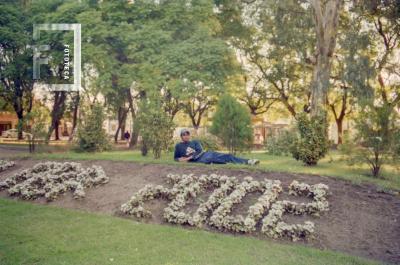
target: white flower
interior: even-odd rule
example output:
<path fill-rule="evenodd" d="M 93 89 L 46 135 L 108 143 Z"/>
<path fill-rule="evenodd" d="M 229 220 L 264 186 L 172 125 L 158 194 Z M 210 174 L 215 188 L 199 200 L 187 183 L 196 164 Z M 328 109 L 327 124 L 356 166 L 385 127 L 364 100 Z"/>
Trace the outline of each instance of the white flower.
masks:
<path fill-rule="evenodd" d="M 15 162 L 14 161 L 0 160 L 0 172 L 4 171 L 11 167 L 15 166 Z"/>
<path fill-rule="evenodd" d="M 280 237 L 285 236 L 289 237 L 294 241 L 295 241 L 301 238 L 305 238 L 314 233 L 314 222 L 307 221 L 303 224 L 297 224 L 289 225 L 282 221 L 282 217 L 284 213 L 291 213 L 297 215 L 308 214 L 318 216 L 321 212 L 329 210 L 329 205 L 326 197 L 329 189 L 327 185 L 320 183 L 315 185 L 311 185 L 304 183 L 300 183 L 295 180 L 289 185 L 289 194 L 297 196 L 303 196 L 310 197 L 314 200 L 309 203 L 298 203 L 286 200 L 282 201 L 278 201 L 273 205 L 268 214 L 262 221 L 262 232 L 272 237 Z"/>
<path fill-rule="evenodd" d="M 109 180 L 104 171 L 100 166 L 94 166 L 84 169 L 79 163 L 73 162 L 49 162 L 39 163 L 33 166 L 32 168 L 23 170 L 7 178 L 4 182 L 0 184 L 0 188 L 8 189 L 9 195 L 18 196 L 24 199 L 34 199 L 40 197 L 44 197 L 50 201 L 56 199 L 59 195 L 64 193 L 68 190 L 72 191 L 75 198 L 81 198 L 85 196 L 84 189 L 93 186 L 107 183 Z"/>
<path fill-rule="evenodd" d="M 173 185 L 170 189 L 159 186 L 147 185 L 132 196 L 130 200 L 121 206 L 121 212 L 139 217 L 151 217 L 151 213 L 143 207 L 145 201 L 161 198 L 170 201 L 163 214 L 164 219 L 169 223 L 184 224 L 200 227 L 206 224 L 221 230 L 249 233 L 255 231 L 259 220 L 262 224 L 261 232 L 271 237 L 288 237 L 295 241 L 301 238 L 306 238 L 314 233 L 314 222 L 307 221 L 302 224 L 288 224 L 282 221 L 282 217 L 286 212 L 297 215 L 310 214 L 316 216 L 330 208 L 327 200 L 328 188 L 325 184 L 310 185 L 293 181 L 289 186 L 289 193 L 293 195 L 310 197 L 314 200 L 309 203 L 299 203 L 287 200 L 277 201 L 279 194 L 283 191 L 280 180 L 267 180 L 257 181 L 248 176 L 240 183 L 236 177 L 221 176 L 216 174 L 196 176 L 192 174 L 177 175 L 167 174 L 167 182 Z M 254 204 L 250 206 L 245 217 L 241 215 L 231 215 L 232 210 L 235 205 L 240 204 L 245 196 L 253 192 L 261 192 L 262 194 Z M 200 203 L 193 215 L 183 211 L 190 200 L 194 200 L 202 193 L 210 189 L 214 189 L 207 201 Z M 263 218 L 265 212 L 269 213 Z"/>

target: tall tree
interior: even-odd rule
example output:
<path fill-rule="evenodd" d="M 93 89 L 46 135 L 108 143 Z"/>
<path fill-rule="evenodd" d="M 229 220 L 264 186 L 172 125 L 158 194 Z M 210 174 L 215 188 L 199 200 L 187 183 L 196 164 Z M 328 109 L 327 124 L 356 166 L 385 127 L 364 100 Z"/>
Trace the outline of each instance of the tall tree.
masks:
<path fill-rule="evenodd" d="M 313 24 L 309 5 L 302 5 L 297 1 L 226 1 L 222 0 L 217 2 L 220 12 L 219 18 L 224 26 L 224 35 L 239 54 L 241 64 L 247 79 L 250 80 L 249 84 L 257 83 L 259 78 L 262 78 L 263 87 L 269 98 L 278 100 L 294 118 L 300 112 L 309 111 L 310 89 L 305 84 L 311 81 L 312 69 L 310 59 L 316 38 L 313 33 Z"/>
<path fill-rule="evenodd" d="M 398 59 L 400 47 L 400 26 L 399 17 L 400 11 L 396 1 L 378 2 L 380 1 L 373 1 L 363 4 L 355 5 L 353 10 L 366 25 L 363 31 L 370 37 L 370 44 L 368 47 L 368 55 L 366 63 L 373 70 L 367 75 L 360 73 L 352 80 L 354 85 L 357 89 L 356 94 L 358 97 L 360 105 L 366 104 L 373 105 L 380 105 L 386 108 L 389 113 L 399 106 L 400 102 L 400 82 L 398 81 L 400 77 L 400 63 Z"/>
<path fill-rule="evenodd" d="M 3 1 L 0 4 L 0 91 L 0 97 L 12 106 L 18 118 L 18 139 L 22 139 L 23 135 L 22 133 L 25 116 L 31 112 L 33 101 L 33 89 L 34 81 L 32 77 L 32 50 L 26 47 L 31 44 L 32 28 L 32 22 L 30 13 L 24 8 L 18 7 L 19 1 Z"/>
<path fill-rule="evenodd" d="M 66 31 L 47 31 L 41 33 L 40 40 L 36 41 L 40 44 L 45 44 L 50 46 L 51 54 L 48 65 L 42 66 L 45 71 L 41 71 L 40 79 L 47 80 L 42 83 L 73 83 L 73 77 L 66 79 L 64 77 L 65 69 L 69 71 L 73 66 L 68 66 L 65 62 L 65 53 L 66 45 L 68 45 L 72 56 L 72 50 L 78 47 L 73 47 L 73 33 Z M 82 2 L 72 1 L 57 1 L 43 0 L 41 1 L 33 1 L 28 5 L 30 12 L 34 13 L 33 22 L 36 24 L 52 22 L 50 23 L 77 23 L 77 15 L 89 8 L 87 1 Z M 48 143 L 51 136 L 55 132 L 55 140 L 59 140 L 59 126 L 67 108 L 69 91 L 58 90 L 56 91 L 49 91 L 52 108 L 50 114 L 51 120 L 46 139 Z M 70 61 L 74 61 L 71 57 Z"/>
<path fill-rule="evenodd" d="M 265 80 L 261 77 L 253 77 L 249 80 L 248 76 L 253 74 L 249 73 L 244 76 L 244 80 L 246 85 L 246 89 L 243 96 L 239 98 L 247 105 L 249 109 L 251 114 L 256 116 L 262 114 L 266 113 L 272 106 L 275 103 L 280 99 L 271 93 L 271 89 L 269 89 L 267 84 L 265 84 Z"/>
<path fill-rule="evenodd" d="M 356 60 L 362 60 L 370 71 L 353 71 L 352 78 L 349 78 L 349 82 L 354 88 L 354 94 L 357 99 L 358 112 L 356 118 L 356 137 L 343 149 L 349 156 L 349 161 L 353 163 L 365 163 L 369 165 L 373 176 L 378 177 L 382 166 L 387 163 L 397 164 L 400 129 L 398 124 L 399 116 L 398 110 L 400 103 L 400 64 L 398 58 L 400 47 L 400 27 L 399 18 L 400 10 L 397 1 L 362 1 L 353 6 L 351 10 L 356 18 L 364 24 L 359 34 L 366 34 L 369 40 L 364 56 L 356 56 Z"/>
<path fill-rule="evenodd" d="M 316 48 L 313 61 L 314 67 L 313 72 L 313 76 L 311 84 L 311 115 L 315 116 L 322 112 L 321 111 L 325 110 L 330 83 L 329 85 L 332 59 L 336 44 L 336 40 L 340 14 L 342 5 L 342 0 L 328 0 L 324 2 L 317 0 L 309 0 L 313 10 L 314 24 L 316 36 Z"/>
<path fill-rule="evenodd" d="M 354 105 L 356 102 L 356 93 L 359 89 L 360 85 L 369 90 L 368 85 L 364 80 L 368 76 L 372 74 L 373 70 L 369 63 L 369 52 L 370 38 L 369 33 L 363 31 L 363 22 L 355 15 L 353 11 L 343 11 L 340 18 L 335 55 L 332 59 L 332 62 L 330 78 L 331 88 L 328 94 L 327 100 L 328 108 L 332 115 L 337 128 L 338 144 L 341 144 L 343 140 L 343 123 L 345 118 L 355 109 Z"/>

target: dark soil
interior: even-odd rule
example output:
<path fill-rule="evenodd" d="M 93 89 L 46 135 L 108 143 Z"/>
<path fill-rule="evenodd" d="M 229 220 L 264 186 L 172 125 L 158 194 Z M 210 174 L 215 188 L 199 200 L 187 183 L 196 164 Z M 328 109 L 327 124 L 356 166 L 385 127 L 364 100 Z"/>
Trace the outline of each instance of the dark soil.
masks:
<path fill-rule="evenodd" d="M 147 184 L 158 184 L 167 185 L 165 177 L 168 173 L 221 174 L 241 178 L 249 175 L 256 179 L 279 179 L 286 190 L 291 181 L 296 180 L 305 182 L 309 184 L 323 183 L 328 185 L 331 193 L 328 199 L 330 204 L 330 211 L 317 218 L 309 216 L 303 217 L 285 216 L 285 221 L 298 223 L 308 219 L 315 223 L 316 237 L 305 242 L 291 243 L 288 239 L 274 240 L 291 244 L 303 244 L 323 249 L 328 249 L 391 263 L 400 263 L 400 196 L 378 192 L 374 185 L 355 185 L 345 181 L 331 178 L 312 175 L 264 172 L 260 170 L 237 170 L 223 168 L 190 166 L 180 167 L 172 165 L 140 164 L 129 162 L 99 161 L 78 161 L 85 166 L 101 165 L 111 180 L 108 184 L 86 190 L 86 198 L 79 200 L 75 200 L 70 193 L 60 196 L 58 200 L 49 203 L 42 199 L 35 200 L 36 203 L 54 205 L 69 208 L 105 213 L 121 217 L 119 210 L 120 205 L 128 200 L 134 193 Z M 159 223 L 166 224 L 162 218 L 162 210 L 167 205 L 167 201 L 155 200 L 147 203 L 146 207 L 152 211 L 154 216 L 151 220 L 143 220 L 143 222 Z M 0 180 L 4 180 L 8 176 L 22 169 L 31 167 L 40 161 L 29 159 L 16 159 L 16 166 L 0 173 Z M 258 194 L 249 194 L 244 199 L 244 203 L 235 207 L 234 214 L 246 212 L 249 205 L 255 202 Z M 308 201 L 308 199 L 291 196 L 284 192 L 279 199 L 284 199 Z M 191 212 L 195 209 L 199 202 L 195 200 L 187 204 L 186 210 Z M 253 236 L 267 240 L 273 240 L 258 232 L 251 235 L 242 236 Z M 7 192 L 1 191 L 0 196 L 8 198 Z M 205 200 L 208 196 L 201 196 Z"/>

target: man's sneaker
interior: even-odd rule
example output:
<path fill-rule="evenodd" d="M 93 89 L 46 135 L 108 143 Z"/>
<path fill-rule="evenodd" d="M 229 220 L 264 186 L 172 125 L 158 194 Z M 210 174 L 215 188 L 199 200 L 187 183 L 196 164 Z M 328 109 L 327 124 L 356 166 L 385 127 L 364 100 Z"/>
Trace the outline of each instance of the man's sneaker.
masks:
<path fill-rule="evenodd" d="M 259 164 L 260 161 L 257 159 L 249 159 L 248 162 L 249 165 L 255 165 Z"/>

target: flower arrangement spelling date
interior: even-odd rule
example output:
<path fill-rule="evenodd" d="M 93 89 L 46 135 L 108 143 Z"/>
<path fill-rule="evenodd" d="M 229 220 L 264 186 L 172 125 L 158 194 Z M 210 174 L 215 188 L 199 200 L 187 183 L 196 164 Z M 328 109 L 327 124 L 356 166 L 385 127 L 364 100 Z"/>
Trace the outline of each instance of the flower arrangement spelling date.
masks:
<path fill-rule="evenodd" d="M 167 182 L 171 187 L 147 185 L 135 194 L 125 203 L 120 208 L 123 213 L 141 218 L 148 218 L 152 216 L 151 212 L 145 209 L 145 202 L 154 199 L 163 199 L 169 202 L 163 213 L 164 220 L 169 223 L 202 227 L 206 225 L 224 231 L 248 233 L 255 232 L 259 226 L 263 234 L 274 238 L 287 237 L 294 241 L 311 236 L 315 231 L 315 224 L 311 221 L 307 221 L 301 224 L 288 224 L 283 221 L 284 214 L 319 216 L 323 212 L 329 211 L 329 204 L 327 199 L 329 187 L 322 183 L 314 185 L 293 181 L 288 187 L 290 195 L 307 197 L 312 200 L 306 204 L 287 200 L 279 201 L 279 194 L 283 192 L 280 180 L 265 179 L 258 181 L 249 176 L 240 181 L 235 177 L 214 174 L 197 176 L 193 174 L 182 175 L 167 174 Z M 232 215 L 233 207 L 243 202 L 243 198 L 250 194 L 261 194 L 255 203 L 249 207 L 245 215 Z M 189 203 L 198 201 L 198 208 L 191 214 L 185 209 Z M 210 194 L 205 202 L 198 200 L 200 194 Z"/>
<path fill-rule="evenodd" d="M 84 169 L 80 163 L 72 162 L 45 162 L 43 163 L 39 163 L 28 169 L 23 170 L 11 176 L 4 181 L 0 183 L 0 190 L 6 189 L 10 195 L 19 197 L 26 200 L 35 199 L 40 197 L 44 197 L 49 201 L 55 200 L 59 195 L 71 190 L 75 199 L 86 197 L 85 196 L 85 189 L 94 186 L 107 183 L 109 179 L 101 167 L 95 165 Z"/>

